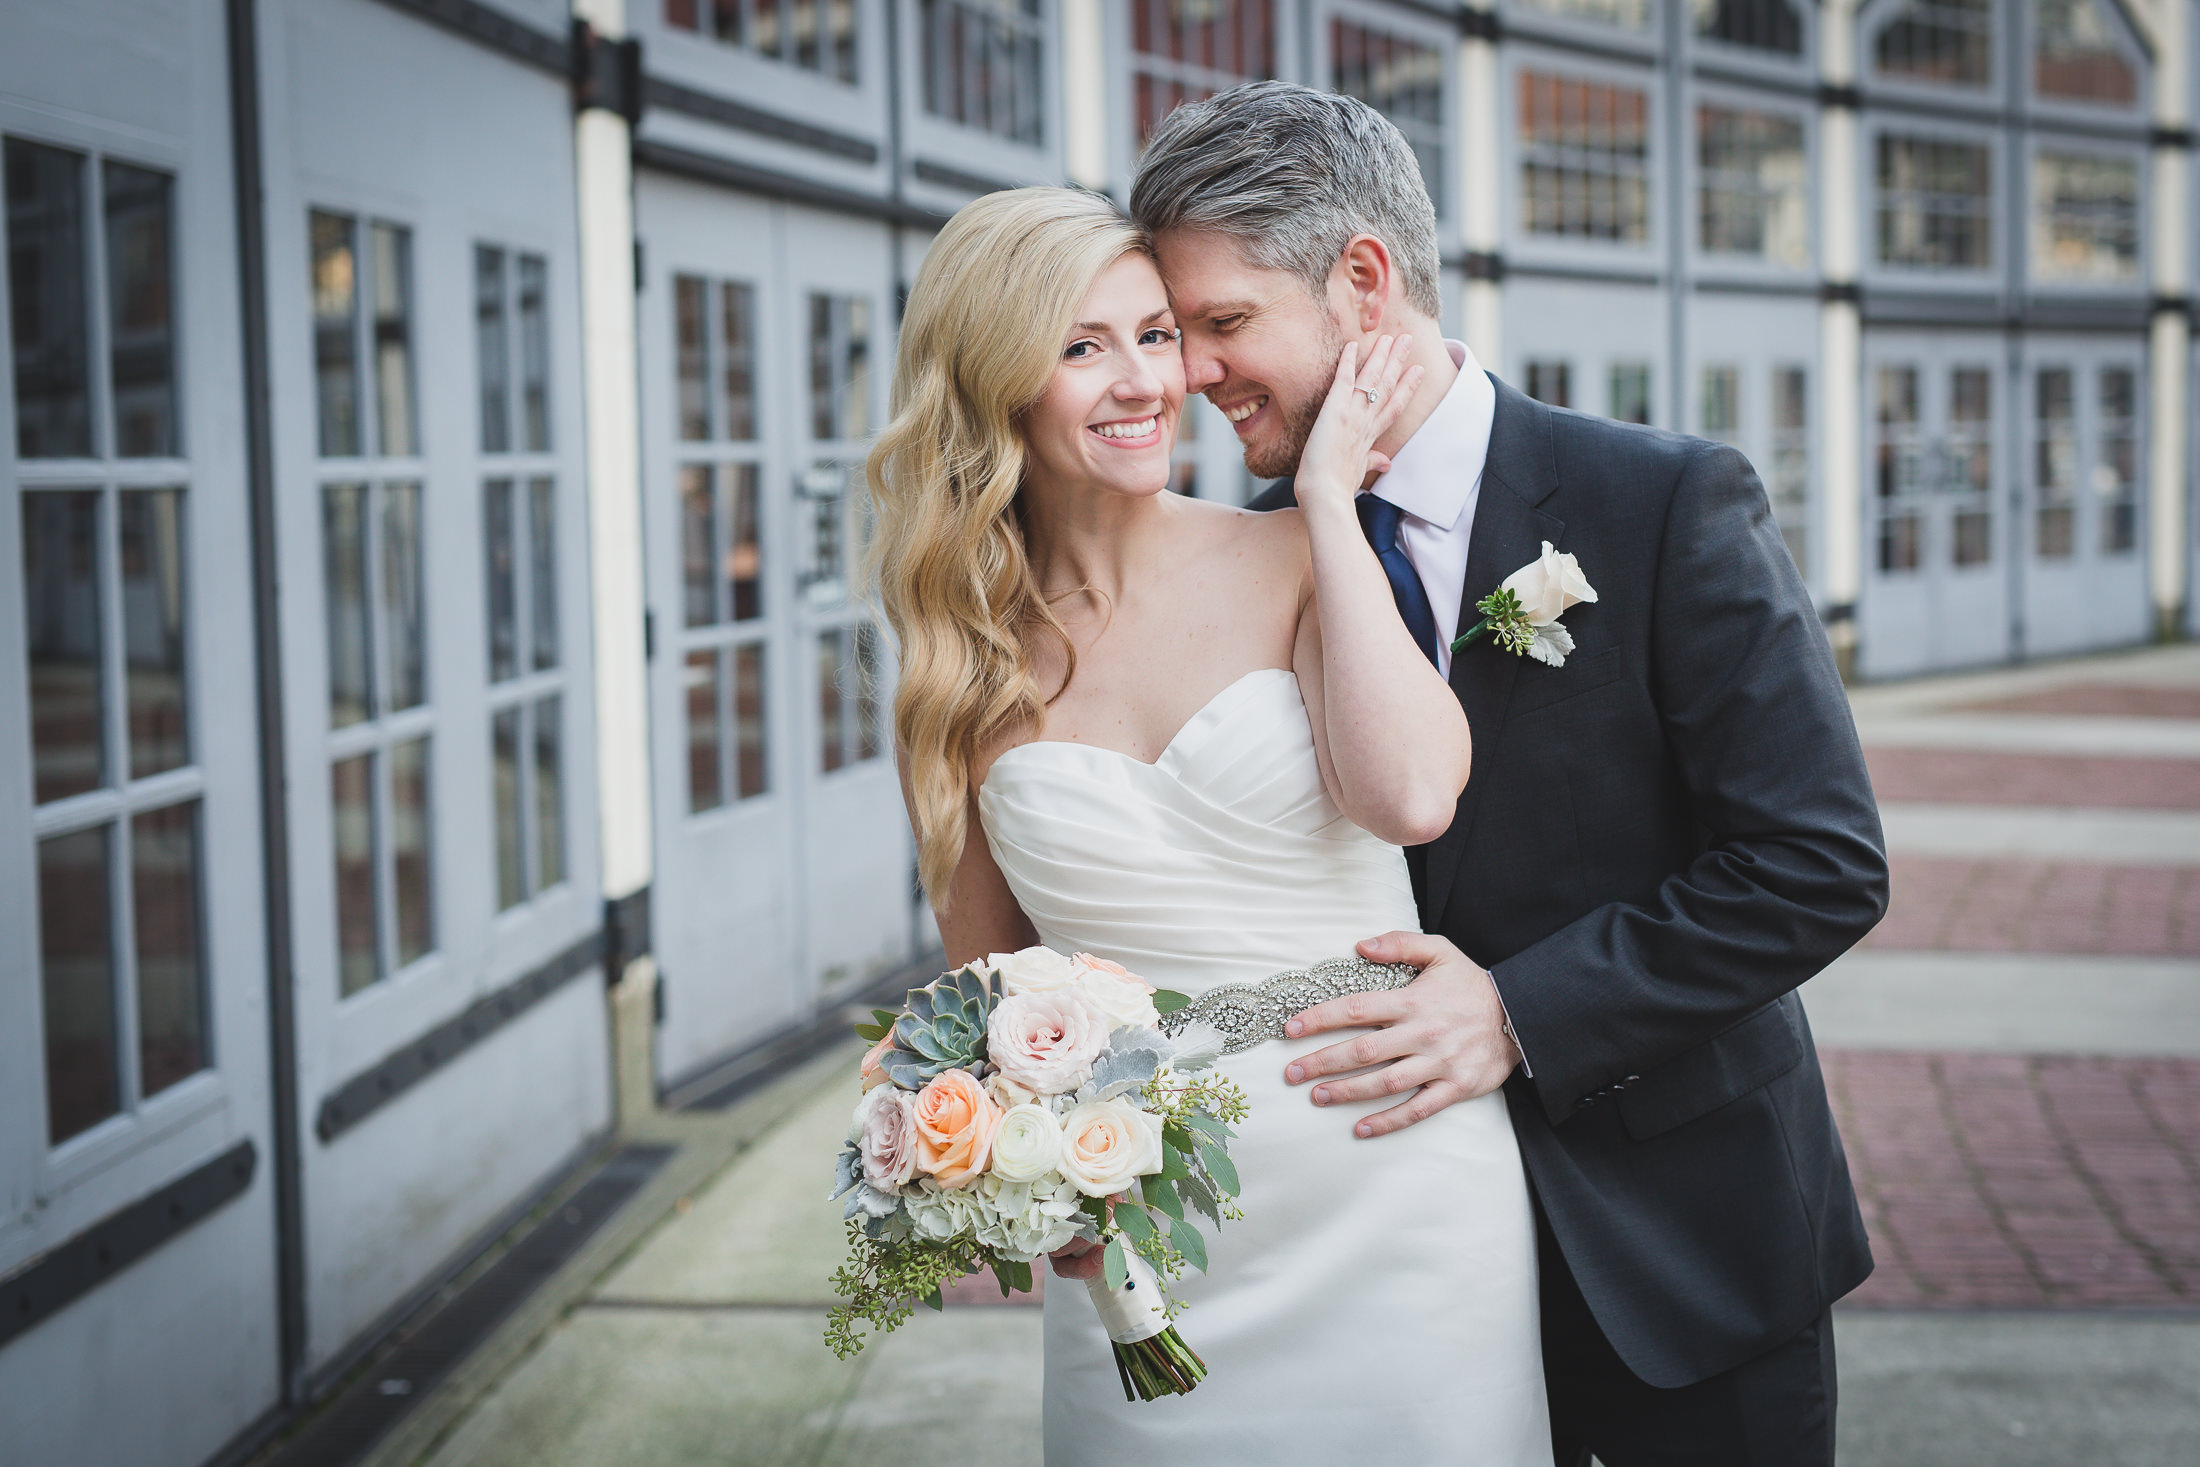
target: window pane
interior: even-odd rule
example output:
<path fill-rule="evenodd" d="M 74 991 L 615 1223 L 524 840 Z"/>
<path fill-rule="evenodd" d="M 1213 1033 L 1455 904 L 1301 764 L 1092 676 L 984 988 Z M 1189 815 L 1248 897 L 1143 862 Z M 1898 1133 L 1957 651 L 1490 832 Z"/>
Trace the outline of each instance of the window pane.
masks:
<path fill-rule="evenodd" d="M 184 668 L 183 491 L 170 489 L 125 491 L 120 494 L 119 544 L 131 777 L 141 778 L 189 763 Z"/>
<path fill-rule="evenodd" d="M 1692 0 L 1696 35 L 1734 45 L 1798 56 L 1801 50 L 1801 28 L 1798 15 L 1788 0 Z"/>
<path fill-rule="evenodd" d="M 822 441 L 857 439 L 868 435 L 870 387 L 869 301 L 862 297 L 813 294 L 810 298 L 810 349 L 812 404 L 812 437 Z"/>
<path fill-rule="evenodd" d="M 753 464 L 729 465 L 724 471 L 729 482 L 731 498 L 730 544 L 726 555 L 726 574 L 732 619 L 741 622 L 762 616 L 761 548 L 759 515 L 758 468 Z"/>
<path fill-rule="evenodd" d="M 1040 87 L 1039 23 L 1032 4 L 987 0 L 922 0 L 919 23 L 922 36 L 923 105 L 928 113 L 1017 142 L 1036 144 L 1041 141 L 1037 108 L 1031 103 Z M 833 0 L 836 27 L 844 13 L 852 25 L 853 7 L 849 0 Z"/>
<path fill-rule="evenodd" d="M 757 436 L 754 396 L 754 300 L 752 287 L 738 282 L 723 285 L 721 358 L 723 391 L 721 436 L 732 440 L 752 440 Z"/>
<path fill-rule="evenodd" d="M 384 487 L 383 546 L 384 621 L 390 646 L 387 711 L 405 710 L 425 701 L 425 641 L 421 528 L 421 493 L 419 484 L 395 484 Z"/>
<path fill-rule="evenodd" d="M 339 762 L 332 769 L 333 836 L 339 983 L 341 995 L 351 995 L 375 982 L 381 972 L 378 954 L 373 789 L 374 756 L 366 755 Z"/>
<path fill-rule="evenodd" d="M 492 720 L 492 751 L 499 910 L 508 909 L 527 897 L 523 856 L 522 795 L 520 762 L 521 716 L 518 708 L 509 708 L 496 713 Z"/>
<path fill-rule="evenodd" d="M 2033 0 L 2034 86 L 2042 96 L 2109 105 L 2129 105 L 2137 101 L 2137 75 L 2118 43 L 2115 24 L 2098 0 Z"/>
<path fill-rule="evenodd" d="M 9 137 L 5 142 L 9 292 L 18 453 L 23 458 L 81 457 L 91 455 L 88 314 L 82 156 Z"/>
<path fill-rule="evenodd" d="M 1197 6 L 1148 2 L 1131 5 L 1133 103 L 1141 144 L 1165 115 L 1181 102 L 1202 99 L 1234 84 L 1276 75 L 1276 20 L 1274 0 L 1209 0 Z"/>
<path fill-rule="evenodd" d="M 1707 252 L 1746 255 L 1797 268 L 1809 264 L 1808 183 L 1802 125 L 1796 118 L 1706 106 L 1698 108 L 1700 180 L 1699 201 L 1700 247 Z"/>
<path fill-rule="evenodd" d="M 1435 47 L 1341 18 L 1331 21 L 1331 89 L 1369 103 L 1395 124 L 1413 149 L 1425 187 L 1439 216 L 1444 212 L 1443 53 Z"/>
<path fill-rule="evenodd" d="M 1986 145 L 1883 134 L 1878 141 L 1878 255 L 1883 263 L 1913 267 L 1979 269 L 1991 264 L 1990 155 Z"/>
<path fill-rule="evenodd" d="M 518 256 L 518 305 L 521 363 L 523 445 L 528 451 L 543 452 L 550 448 L 549 411 L 549 383 L 546 262 L 541 256 L 523 255 Z"/>
<path fill-rule="evenodd" d="M 109 325 L 116 454 L 126 457 L 163 456 L 178 453 L 171 275 L 171 178 L 165 174 L 108 162 L 103 169 L 110 310 Z"/>
<path fill-rule="evenodd" d="M 517 676 L 519 665 L 517 638 L 516 532 L 512 480 L 498 479 L 484 483 L 484 528 L 489 666 L 492 683 Z"/>
<path fill-rule="evenodd" d="M 707 397 L 706 343 L 707 285 L 701 278 L 680 275 L 675 278 L 676 374 L 678 387 L 679 438 L 690 441 L 703 441 L 710 437 Z"/>
<path fill-rule="evenodd" d="M 433 935 L 429 765 L 430 740 L 423 738 L 394 745 L 389 752 L 392 869 L 397 941 L 397 967 L 408 965 L 433 949 Z"/>
<path fill-rule="evenodd" d="M 1646 92 L 1599 81 L 1524 70 L 1518 74 L 1522 217 L 1530 233 L 1634 244 L 1648 239 L 1648 128 Z"/>
<path fill-rule="evenodd" d="M 687 694 L 688 762 L 690 811 L 702 811 L 722 805 L 725 801 L 722 771 L 722 716 L 721 677 L 718 655 L 712 650 L 690 652 L 685 661 L 684 680 Z"/>
<path fill-rule="evenodd" d="M 870 432 L 871 377 L 870 300 L 861 296 L 847 298 L 845 302 L 846 338 L 842 354 L 839 423 L 841 437 L 849 440 L 865 438 Z"/>
<path fill-rule="evenodd" d="M 34 800 L 43 803 L 97 788 L 105 781 L 102 621 L 98 551 L 99 497 L 97 491 L 25 491 L 22 497 L 25 610 L 34 770 Z"/>
<path fill-rule="evenodd" d="M 867 622 L 854 630 L 857 713 L 857 758 L 867 760 L 877 757 L 881 746 L 881 706 L 878 694 L 879 672 L 878 638 L 875 629 Z"/>
<path fill-rule="evenodd" d="M 1808 574 L 1808 519 L 1809 461 L 1807 371 L 1802 367 L 1779 367 L 1772 374 L 1772 444 L 1769 495 L 1785 541 L 1797 566 Z"/>
<path fill-rule="evenodd" d="M 372 713 L 370 680 L 371 648 L 367 587 L 366 485 L 337 483 L 324 490 L 325 588 L 332 727 L 341 728 L 367 719 Z"/>
<path fill-rule="evenodd" d="M 534 708 L 534 784 L 538 890 L 558 884 L 565 878 L 562 763 L 562 705 L 560 697 L 552 696 L 540 700 Z"/>
<path fill-rule="evenodd" d="M 39 842 L 40 942 L 49 1138 L 56 1145 L 117 1113 L 120 1107 L 108 858 L 111 827 L 103 826 Z"/>
<path fill-rule="evenodd" d="M 1703 372 L 1702 425 L 1703 436 L 1731 444 L 1737 442 L 1741 433 L 1739 389 L 1740 370 L 1733 366 L 1709 366 Z"/>
<path fill-rule="evenodd" d="M 2042 278 L 2081 281 L 2135 281 L 2139 274 L 2139 169 L 2135 158 L 2041 152 L 2034 158 L 2033 238 L 2034 269 Z"/>
<path fill-rule="evenodd" d="M 736 771 L 736 797 L 746 798 L 764 793 L 768 787 L 766 723 L 765 650 L 761 643 L 747 643 L 734 649 L 734 712 L 737 746 Z"/>
<path fill-rule="evenodd" d="M 685 624 L 692 627 L 712 624 L 718 620 L 715 571 L 717 532 L 717 514 L 710 467 L 705 465 L 683 465 L 678 472 L 682 512 L 682 553 Z"/>
<path fill-rule="evenodd" d="M 414 398 L 410 341 L 411 284 L 408 229 L 379 222 L 371 227 L 374 276 L 374 314 L 373 337 L 380 453 L 389 456 L 407 456 L 418 452 L 413 413 Z"/>
<path fill-rule="evenodd" d="M 817 670 L 819 705 L 820 766 L 825 773 L 837 770 L 848 762 L 849 739 L 845 729 L 845 706 L 844 683 L 847 673 L 844 645 L 845 633 L 838 628 L 819 633 L 817 641 Z"/>
<path fill-rule="evenodd" d="M 1991 560 L 1992 420 L 1992 374 L 1983 368 L 1956 368 L 1951 375 L 1949 446 L 1953 477 L 1944 487 L 1957 498 L 1952 521 L 1951 561 L 1958 566 L 1983 564 Z"/>
<path fill-rule="evenodd" d="M 1918 431 L 1920 412 L 1919 375 L 1915 367 L 1882 367 L 1876 380 L 1876 488 L 1879 501 L 1878 563 L 1882 573 L 1915 571 L 1921 564 L 1923 523 L 1917 497 L 1925 487 L 1923 450 Z"/>
<path fill-rule="evenodd" d="M 529 483 L 530 513 L 530 560 L 531 663 L 539 671 L 557 667 L 560 657 L 556 557 L 556 497 L 554 480 L 538 477 Z"/>
<path fill-rule="evenodd" d="M 192 801 L 134 817 L 131 829 L 141 1094 L 150 1097 L 207 1066 L 198 866 L 198 802 Z"/>
<path fill-rule="evenodd" d="M 2099 440 L 2094 477 L 2095 490 L 2102 502 L 2102 550 L 2107 553 L 2122 553 L 2136 549 L 2138 458 L 2136 373 L 2127 368 L 2106 368 L 2100 373 Z"/>
<path fill-rule="evenodd" d="M 1613 363 L 1609 370 L 1608 397 L 1608 416 L 1618 421 L 1646 425 L 1650 420 L 1651 367 L 1646 363 Z"/>
<path fill-rule="evenodd" d="M 312 298 L 319 421 L 319 455 L 326 457 L 357 456 L 361 451 L 360 398 L 357 374 L 355 221 L 350 216 L 314 211 L 310 216 Z"/>
<path fill-rule="evenodd" d="M 1877 66 L 1884 72 L 1926 83 L 1984 86 L 1992 79 L 1993 0 L 1910 0 L 1878 34 L 1876 45 Z"/>
<path fill-rule="evenodd" d="M 2074 551 L 2074 502 L 2078 467 L 2077 425 L 2073 373 L 2065 367 L 2039 370 L 2035 382 L 2035 477 L 2036 511 L 2035 548 L 2038 556 L 2048 559 L 2068 558 Z"/>
<path fill-rule="evenodd" d="M 483 452 L 506 452 L 511 446 L 509 403 L 509 376 L 505 311 L 505 258 L 503 250 L 479 245 L 475 251 L 476 344 L 481 427 L 480 442 Z"/>
<path fill-rule="evenodd" d="M 1526 365 L 1526 395 L 1551 406 L 1570 407 L 1570 364 L 1564 361 L 1530 360 Z"/>

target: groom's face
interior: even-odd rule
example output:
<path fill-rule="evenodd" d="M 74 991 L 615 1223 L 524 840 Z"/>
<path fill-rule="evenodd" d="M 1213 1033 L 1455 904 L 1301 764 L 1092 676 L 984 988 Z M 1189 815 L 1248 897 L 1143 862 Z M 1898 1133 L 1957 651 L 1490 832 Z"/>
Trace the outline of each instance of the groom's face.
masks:
<path fill-rule="evenodd" d="M 1346 338 L 1334 302 L 1313 296 L 1295 273 L 1252 265 L 1232 239 L 1207 231 L 1175 230 L 1156 240 L 1156 250 L 1180 329 L 1187 390 L 1202 392 L 1232 422 L 1250 472 L 1265 479 L 1294 474 L 1312 426 L 1329 391 Z"/>

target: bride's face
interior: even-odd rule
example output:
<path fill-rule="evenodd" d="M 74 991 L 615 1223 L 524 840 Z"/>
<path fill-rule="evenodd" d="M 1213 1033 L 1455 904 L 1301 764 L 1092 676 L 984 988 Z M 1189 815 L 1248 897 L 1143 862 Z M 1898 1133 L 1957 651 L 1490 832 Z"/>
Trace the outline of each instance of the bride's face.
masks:
<path fill-rule="evenodd" d="M 1119 259 L 1098 278 L 1065 337 L 1051 384 L 1021 420 L 1031 475 L 1055 484 L 1087 486 L 1109 492 L 1145 496 L 1160 492 L 1168 484 L 1171 450 L 1185 389 L 1174 321 L 1159 274 L 1144 253 L 1130 253 Z"/>

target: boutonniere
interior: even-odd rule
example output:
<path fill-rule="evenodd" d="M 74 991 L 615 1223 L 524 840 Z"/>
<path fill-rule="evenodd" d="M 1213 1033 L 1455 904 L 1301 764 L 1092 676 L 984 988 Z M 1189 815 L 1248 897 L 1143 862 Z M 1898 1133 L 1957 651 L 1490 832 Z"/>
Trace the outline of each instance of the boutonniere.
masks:
<path fill-rule="evenodd" d="M 1561 666 L 1576 644 L 1558 619 L 1576 604 L 1597 602 L 1598 595 L 1582 573 L 1574 556 L 1556 551 L 1550 542 L 1544 541 L 1538 558 L 1508 576 L 1498 589 L 1475 604 L 1483 618 L 1452 643 L 1453 654 L 1488 632 L 1499 646 L 1517 655 L 1526 655 L 1553 667 Z"/>

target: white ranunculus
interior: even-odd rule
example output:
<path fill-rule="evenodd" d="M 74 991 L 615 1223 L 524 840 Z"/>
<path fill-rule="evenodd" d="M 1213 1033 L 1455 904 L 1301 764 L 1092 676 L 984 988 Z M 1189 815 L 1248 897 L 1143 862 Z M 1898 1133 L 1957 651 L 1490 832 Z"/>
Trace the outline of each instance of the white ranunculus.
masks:
<path fill-rule="evenodd" d="M 1010 1260 L 1028 1262 L 1066 1245 L 1084 1229 L 1078 1189 L 1058 1172 L 1049 1172 L 1027 1181 L 1010 1181 L 989 1173 L 971 1190 L 988 1214 L 976 1229 L 979 1240 Z"/>
<path fill-rule="evenodd" d="M 1084 997 L 1108 1019 L 1110 1028 L 1157 1026 L 1160 1017 L 1152 1001 L 1152 987 L 1120 965 L 1108 960 L 1081 953 L 1071 960 Z"/>
<path fill-rule="evenodd" d="M 916 1236 L 929 1242 L 946 1242 L 966 1233 L 975 1234 L 979 1227 L 990 1220 L 992 1211 L 973 1190 L 943 1188 L 927 1176 L 905 1191 L 903 1201 Z"/>
<path fill-rule="evenodd" d="M 988 963 L 999 978 L 1001 993 L 1006 996 L 1035 992 L 1052 991 L 1072 986 L 1077 979 L 1069 959 L 1045 946 L 1034 946 L 1012 953 L 996 953 L 989 956 Z"/>
<path fill-rule="evenodd" d="M 1107 1196 L 1124 1191 L 1135 1178 L 1160 1171 L 1163 1162 L 1161 1118 L 1120 1097 L 1108 1100 L 1088 1101 L 1075 1106 L 1063 1118 L 1064 1146 L 1059 1169 L 1088 1196 Z"/>
<path fill-rule="evenodd" d="M 987 1058 L 1006 1080 L 1039 1096 L 1074 1091 L 1090 1077 L 1095 1060 L 1108 1048 L 1109 1020 L 1091 1004 L 1079 988 L 1018 993 L 1000 1000 L 988 1021 Z"/>
<path fill-rule="evenodd" d="M 1518 599 L 1529 623 L 1539 627 L 1550 625 L 1573 606 L 1582 602 L 1595 603 L 1599 598 L 1581 571 L 1574 555 L 1557 552 L 1550 542 L 1544 541 L 1538 559 L 1516 570 L 1501 583 L 1503 588 L 1512 591 Z"/>
<path fill-rule="evenodd" d="M 1009 1183 L 1032 1181 L 1056 1169 L 1062 1150 L 1062 1123 L 1042 1105 L 1025 1103 L 1007 1111 L 995 1133 L 989 1174 Z"/>

